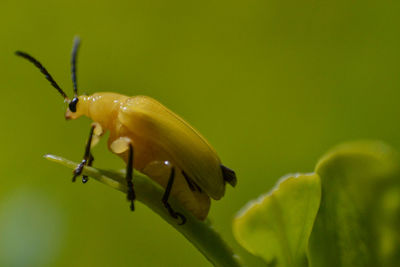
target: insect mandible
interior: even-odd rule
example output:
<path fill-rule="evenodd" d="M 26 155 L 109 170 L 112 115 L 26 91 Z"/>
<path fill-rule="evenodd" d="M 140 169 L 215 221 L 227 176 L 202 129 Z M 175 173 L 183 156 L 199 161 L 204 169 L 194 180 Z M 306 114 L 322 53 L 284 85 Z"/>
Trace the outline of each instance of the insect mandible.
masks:
<path fill-rule="evenodd" d="M 233 186 L 237 183 L 235 172 L 221 164 L 219 157 L 209 143 L 198 132 L 179 116 L 152 98 L 145 96 L 127 96 L 115 93 L 103 92 L 90 95 L 78 95 L 78 90 L 76 72 L 76 62 L 80 41 L 76 36 L 74 41 L 71 58 L 71 69 L 74 95 L 72 99 L 68 97 L 41 63 L 29 54 L 16 50 L 17 55 L 31 62 L 40 70 L 55 89 L 61 94 L 68 106 L 65 115 L 66 120 L 73 120 L 85 115 L 93 121 L 84 153 L 83 159 L 73 172 L 73 181 L 82 174 L 84 166 L 92 166 L 94 158 L 90 150 L 105 132 L 109 130 L 108 149 L 120 157 L 126 162 L 126 181 L 128 189 L 127 198 L 130 202 L 130 209 L 134 210 L 135 191 L 132 181 L 133 168 L 143 172 L 162 186 L 165 190 L 161 201 L 171 216 L 184 224 L 187 219 L 181 213 L 174 211 L 168 201 L 170 195 L 174 196 L 182 205 L 196 217 L 201 220 L 205 219 L 208 213 L 210 205 L 210 197 L 217 200 L 224 196 L 226 182 Z M 88 177 L 82 175 L 82 182 L 86 182 Z"/>

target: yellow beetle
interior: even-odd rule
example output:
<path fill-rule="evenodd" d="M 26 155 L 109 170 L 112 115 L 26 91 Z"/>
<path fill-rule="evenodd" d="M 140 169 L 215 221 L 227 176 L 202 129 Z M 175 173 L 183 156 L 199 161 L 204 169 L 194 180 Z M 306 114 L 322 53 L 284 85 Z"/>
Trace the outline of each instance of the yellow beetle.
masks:
<path fill-rule="evenodd" d="M 181 220 L 180 224 L 185 223 L 186 219 L 182 214 L 174 211 L 167 201 L 171 193 L 188 210 L 200 220 L 206 219 L 210 205 L 210 197 L 218 201 L 224 194 L 226 181 L 234 187 L 236 183 L 236 175 L 232 170 L 224 166 L 213 148 L 198 132 L 180 117 L 154 99 L 146 96 L 137 96 L 131 97 L 115 93 L 96 93 L 92 95 L 78 95 L 78 91 L 76 75 L 76 58 L 80 42 L 79 38 L 75 38 L 72 53 L 71 66 L 74 95 L 71 101 L 40 62 L 25 52 L 17 51 L 16 55 L 23 57 L 34 64 L 45 76 L 63 97 L 68 106 L 65 116 L 66 120 L 75 119 L 85 115 L 94 121 L 91 128 L 83 159 L 74 171 L 73 181 L 80 175 L 85 165 L 91 166 L 94 159 L 90 150 L 105 132 L 109 130 L 108 148 L 123 159 L 127 165 L 126 178 L 128 189 L 127 197 L 131 204 L 131 210 L 134 210 L 135 195 L 132 182 L 133 167 L 146 174 L 165 188 L 165 192 L 161 200 L 171 216 Z M 81 181 L 86 182 L 88 177 L 83 176 Z"/>

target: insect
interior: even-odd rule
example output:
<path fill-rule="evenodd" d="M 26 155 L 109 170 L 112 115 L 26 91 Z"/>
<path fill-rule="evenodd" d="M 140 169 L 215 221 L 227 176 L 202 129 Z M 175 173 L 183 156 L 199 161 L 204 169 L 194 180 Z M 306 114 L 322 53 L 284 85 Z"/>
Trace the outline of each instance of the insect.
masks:
<path fill-rule="evenodd" d="M 234 187 L 237 182 L 235 172 L 221 164 L 219 157 L 209 143 L 192 127 L 180 117 L 157 101 L 147 96 L 127 96 L 115 93 L 103 92 L 90 95 L 78 95 L 78 88 L 76 70 L 77 55 L 80 44 L 80 39 L 76 37 L 74 41 L 71 58 L 71 67 L 74 97 L 70 99 L 41 63 L 29 54 L 16 50 L 17 55 L 33 63 L 60 94 L 68 105 L 65 115 L 66 120 L 74 120 L 82 116 L 87 116 L 93 121 L 84 153 L 83 159 L 73 172 L 73 181 L 82 174 L 84 166 L 92 166 L 94 159 L 91 149 L 105 132 L 109 131 L 108 148 L 126 162 L 126 168 L 127 198 L 130 203 L 130 209 L 134 210 L 135 193 L 132 178 L 134 168 L 146 174 L 162 186 L 165 190 L 161 201 L 171 216 L 177 220 L 179 224 L 185 224 L 186 218 L 180 213 L 175 211 L 168 202 L 170 195 L 174 196 L 180 203 L 196 217 L 201 220 L 205 219 L 208 213 L 210 205 L 210 197 L 217 200 L 224 196 L 226 182 Z M 82 175 L 82 182 L 86 182 L 89 178 Z"/>

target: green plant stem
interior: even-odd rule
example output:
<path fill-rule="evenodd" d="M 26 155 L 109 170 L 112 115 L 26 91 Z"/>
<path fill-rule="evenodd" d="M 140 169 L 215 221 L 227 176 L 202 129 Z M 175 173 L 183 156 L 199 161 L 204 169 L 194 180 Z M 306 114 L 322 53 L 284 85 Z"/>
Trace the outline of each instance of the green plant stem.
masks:
<path fill-rule="evenodd" d="M 135 170 L 133 178 L 137 200 L 143 203 L 155 212 L 178 231 L 182 234 L 215 266 L 238 267 L 242 265 L 239 263 L 238 258 L 217 232 L 216 232 L 208 221 L 204 222 L 199 220 L 183 209 L 177 201 L 171 199 L 171 202 L 175 209 L 182 213 L 187 218 L 187 222 L 183 225 L 178 225 L 177 220 L 171 217 L 160 201 L 164 192 L 161 186 L 152 181 L 151 179 Z M 103 170 L 91 167 L 84 167 L 83 174 L 91 177 L 109 186 L 122 192 L 126 193 L 127 189 L 124 171 L 115 172 Z M 48 154 L 43 157 L 49 160 L 61 164 L 74 170 L 78 164 L 61 157 Z"/>

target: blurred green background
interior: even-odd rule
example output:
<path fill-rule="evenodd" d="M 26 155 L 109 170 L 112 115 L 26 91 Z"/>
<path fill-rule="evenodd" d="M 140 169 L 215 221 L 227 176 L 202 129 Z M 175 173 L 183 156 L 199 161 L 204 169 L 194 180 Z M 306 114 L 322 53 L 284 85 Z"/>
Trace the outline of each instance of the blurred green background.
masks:
<path fill-rule="evenodd" d="M 211 266 L 200 253 L 178 233 L 139 202 L 135 213 L 130 213 L 124 195 L 92 180 L 88 184 L 71 183 L 71 170 L 44 160 L 41 155 L 51 152 L 77 161 L 81 159 L 89 129 L 89 119 L 67 122 L 63 118 L 65 106 L 57 93 L 32 65 L 12 55 L 17 48 L 26 51 L 40 59 L 69 95 L 72 91 L 69 60 L 73 36 L 78 33 L 83 40 L 78 65 L 78 80 L 81 92 L 113 91 L 130 95 L 145 94 L 157 99 L 186 119 L 206 137 L 218 152 L 224 164 L 236 170 L 238 177 L 238 188 L 229 188 L 222 201 L 214 202 L 209 216 L 218 231 L 241 253 L 231 234 L 231 221 L 236 212 L 248 201 L 271 189 L 279 177 L 288 173 L 312 171 L 319 157 L 337 143 L 361 138 L 382 139 L 400 151 L 400 78 L 399 74 L 400 56 L 400 1 L 172 1 L 20 1 L 2 0 L 0 4 L 1 38 L 0 47 L 0 69 L 2 100 L 0 107 L 2 151 L 0 158 L 0 266 Z M 123 162 L 105 149 L 105 139 L 94 150 L 95 166 L 114 169 L 123 168 Z"/>

